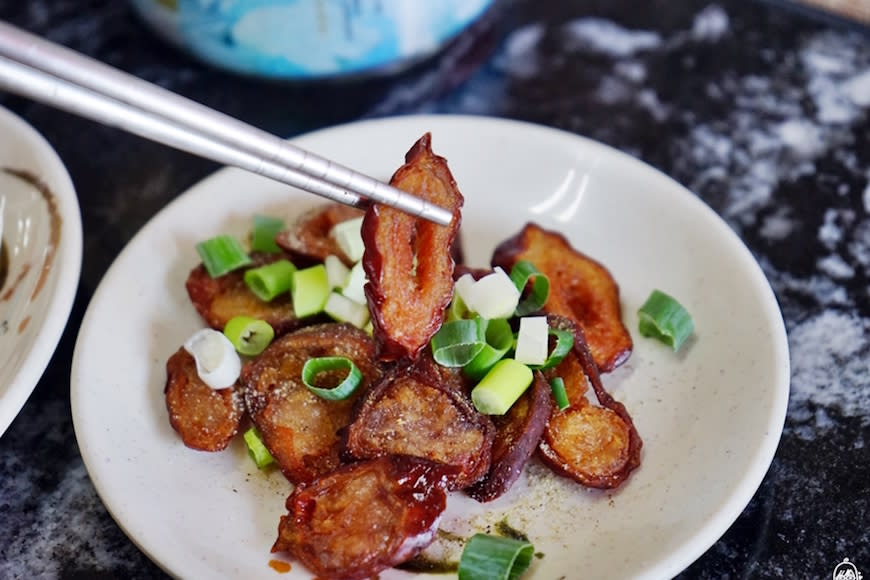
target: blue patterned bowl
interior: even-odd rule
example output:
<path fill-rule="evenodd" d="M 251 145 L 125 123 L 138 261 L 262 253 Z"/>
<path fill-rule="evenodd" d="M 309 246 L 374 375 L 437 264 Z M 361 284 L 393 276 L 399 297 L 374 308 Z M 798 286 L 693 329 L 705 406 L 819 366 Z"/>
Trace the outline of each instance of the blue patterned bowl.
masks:
<path fill-rule="evenodd" d="M 277 79 L 299 80 L 324 78 L 391 70 L 433 54 L 477 19 L 489 8 L 494 0 L 132 0 L 133 6 L 156 32 L 206 62 L 239 73 Z"/>

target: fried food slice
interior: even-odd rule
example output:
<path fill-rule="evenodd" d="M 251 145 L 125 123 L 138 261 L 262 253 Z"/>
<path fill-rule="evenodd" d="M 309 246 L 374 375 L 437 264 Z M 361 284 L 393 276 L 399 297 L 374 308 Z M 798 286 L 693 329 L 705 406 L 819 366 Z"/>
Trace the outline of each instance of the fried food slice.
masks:
<path fill-rule="evenodd" d="M 494 430 L 492 422 L 488 417 L 477 412 L 465 392 L 466 386 L 458 374 L 441 370 L 429 356 L 422 356 L 412 365 L 398 366 L 386 374 L 379 384 L 374 386 L 360 403 L 354 419 L 345 432 L 345 454 L 353 458 L 362 459 L 392 454 L 413 456 L 457 467 L 448 481 L 451 490 L 464 488 L 482 477 L 489 469 Z"/>
<path fill-rule="evenodd" d="M 249 415 L 259 430 L 264 442 L 286 477 L 295 483 L 307 482 L 336 468 L 339 464 L 340 439 L 338 431 L 350 422 L 354 400 L 382 377 L 382 372 L 374 362 L 374 343 L 366 333 L 348 324 L 328 323 L 303 328 L 277 339 L 263 353 L 243 367 L 240 380 Z M 351 397 L 342 401 L 327 401 L 312 393 L 302 381 L 302 367 L 308 359 L 322 356 L 343 356 L 352 360 L 362 373 L 362 382 Z M 324 380 L 339 381 L 337 377 L 324 376 Z"/>
<path fill-rule="evenodd" d="M 362 210 L 339 203 L 328 203 L 316 207 L 302 214 L 291 227 L 279 233 L 275 239 L 276 244 L 293 257 L 294 264 L 298 261 L 299 265 L 312 263 L 323 262 L 328 255 L 335 255 L 342 259 L 348 266 L 352 265 L 351 260 L 346 256 L 337 243 L 329 234 L 333 227 L 339 223 L 352 219 L 362 217 L 364 213 Z"/>
<path fill-rule="evenodd" d="M 533 384 L 514 404 L 505 415 L 492 417 L 496 427 L 496 432 L 493 444 L 491 467 L 486 476 L 465 490 L 468 495 L 480 502 L 492 501 L 508 491 L 515 482 L 538 445 L 554 406 L 550 387 L 542 373 L 536 372 Z"/>
<path fill-rule="evenodd" d="M 312 321 L 308 319 L 302 320 L 297 318 L 293 309 L 291 297 L 289 293 L 277 297 L 269 302 L 261 301 L 246 285 L 243 278 L 247 269 L 264 265 L 284 256 L 280 254 L 255 253 L 251 255 L 253 263 L 249 268 L 240 269 L 216 278 L 212 278 L 201 263 L 190 272 L 185 285 L 189 296 L 196 310 L 210 327 L 222 331 L 227 322 L 235 316 L 244 315 L 264 320 L 271 325 L 277 337 Z"/>
<path fill-rule="evenodd" d="M 432 153 L 430 133 L 426 133 L 406 154 L 405 163 L 391 178 L 391 185 L 452 211 L 454 218 L 449 226 L 441 226 L 420 218 L 416 218 L 389 206 L 374 204 L 367 210 L 363 221 L 362 235 L 366 248 L 362 263 L 368 279 L 365 289 L 374 327 L 374 335 L 378 343 L 378 356 L 385 361 L 416 357 L 441 325 L 445 309 L 452 297 L 454 261 L 452 257 L 453 247 L 461 219 L 460 210 L 464 201 L 445 159 Z"/>
<path fill-rule="evenodd" d="M 237 433 L 244 415 L 244 407 L 241 396 L 235 387 L 217 390 L 211 388 L 200 379 L 197 372 L 195 359 L 182 347 L 169 358 L 166 364 L 167 377 L 164 393 L 171 426 L 180 436 L 185 445 L 191 448 L 203 451 L 222 451 Z"/>
<path fill-rule="evenodd" d="M 554 409 L 547 423 L 539 448 L 542 459 L 556 471 L 590 487 L 601 488 L 614 488 L 620 485 L 640 463 L 642 441 L 627 410 L 604 389 L 596 364 L 579 327 L 571 320 L 555 315 L 548 315 L 549 326 L 571 331 L 574 336 L 574 349 L 557 368 L 557 373 L 562 369 L 568 371 L 563 376 L 571 405 L 563 411 Z M 586 400 L 587 380 L 591 384 L 600 406 L 593 405 Z M 585 377 L 577 377 L 576 368 L 581 368 Z"/>
<path fill-rule="evenodd" d="M 375 459 L 346 465 L 310 483 L 298 486 L 285 502 L 289 513 L 281 517 L 277 538 L 271 552 L 289 552 L 320 579 L 359 580 L 376 577 L 379 572 L 397 565 L 413 557 L 433 541 L 441 515 L 446 505 L 444 482 L 445 467 L 415 458 L 392 456 L 386 456 Z"/>
<path fill-rule="evenodd" d="M 548 422 L 540 448 L 543 456 L 551 467 L 583 484 L 591 487 L 606 488 L 616 487 L 622 480 L 615 476 L 622 473 L 629 457 L 629 427 L 617 414 L 609 409 L 592 405 L 570 407 L 553 415 Z"/>
<path fill-rule="evenodd" d="M 492 265 L 502 267 L 507 273 L 518 260 L 530 261 L 549 278 L 551 292 L 543 308 L 545 312 L 563 315 L 577 322 L 582 330 L 601 372 L 611 371 L 627 360 L 633 348 L 631 336 L 622 321 L 618 286 L 609 272 L 603 265 L 572 247 L 566 238 L 558 232 L 549 231 L 530 222 L 516 235 L 502 242 L 496 249 L 492 258 Z"/>

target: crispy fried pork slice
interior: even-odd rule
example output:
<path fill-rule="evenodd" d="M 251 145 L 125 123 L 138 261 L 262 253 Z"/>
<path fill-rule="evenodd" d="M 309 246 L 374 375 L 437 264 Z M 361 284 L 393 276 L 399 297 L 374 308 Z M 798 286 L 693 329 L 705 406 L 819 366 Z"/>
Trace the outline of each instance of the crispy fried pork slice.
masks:
<path fill-rule="evenodd" d="M 289 293 L 277 297 L 269 302 L 261 301 L 244 283 L 244 272 L 250 268 L 261 266 L 284 257 L 282 254 L 255 253 L 250 254 L 254 263 L 249 267 L 237 270 L 216 278 L 212 278 L 201 263 L 191 271 L 186 282 L 186 290 L 196 310 L 211 328 L 222 331 L 228 321 L 236 316 L 245 315 L 264 320 L 270 324 L 277 335 L 282 335 L 305 324 L 310 324 L 315 319 L 298 319 L 293 310 L 291 297 Z"/>
<path fill-rule="evenodd" d="M 259 356 L 244 366 L 240 380 L 248 413 L 260 432 L 264 442 L 287 478 L 295 483 L 306 482 L 332 470 L 339 465 L 340 438 L 338 432 L 349 423 L 355 399 L 381 378 L 382 372 L 374 361 L 374 343 L 366 333 L 348 324 L 328 323 L 303 328 L 277 339 Z M 351 397 L 342 401 L 328 401 L 312 393 L 302 381 L 302 367 L 308 359 L 325 356 L 343 356 L 352 360 L 362 373 L 363 378 L 359 387 Z M 321 387 L 333 387 L 341 378 L 324 373 Z"/>
<path fill-rule="evenodd" d="M 626 408 L 605 390 L 592 355 L 585 342 L 582 330 L 572 321 L 563 317 L 548 315 L 549 326 L 571 331 L 574 335 L 574 348 L 554 372 L 564 378 L 571 406 L 563 411 L 554 408 L 547 423 L 539 447 L 541 458 L 554 470 L 587 486 L 598 488 L 615 488 L 628 478 L 631 472 L 639 466 L 642 441 Z M 587 383 L 591 385 L 600 406 L 591 404 L 585 397 Z M 578 376 L 577 369 L 582 369 L 583 376 Z"/>
<path fill-rule="evenodd" d="M 465 490 L 468 495 L 480 502 L 489 502 L 499 497 L 509 490 L 520 475 L 525 465 L 538 446 L 543 432 L 552 411 L 555 407 L 549 384 L 541 372 L 536 372 L 533 384 L 514 404 L 505 415 L 492 417 L 496 427 L 496 432 L 493 443 L 491 467 L 484 477 Z"/>
<path fill-rule="evenodd" d="M 618 286 L 609 272 L 603 265 L 575 249 L 561 233 L 547 230 L 530 222 L 516 235 L 502 242 L 495 250 L 492 259 L 492 265 L 502 267 L 507 273 L 518 260 L 525 260 L 531 262 L 550 279 L 550 294 L 543 310 L 549 313 L 559 314 L 575 321 L 583 331 L 590 349 L 601 372 L 609 372 L 627 360 L 633 348 L 631 336 L 622 321 Z"/>
<path fill-rule="evenodd" d="M 323 262 L 328 255 L 334 255 L 342 259 L 346 265 L 351 266 L 351 261 L 343 252 L 337 242 L 329 234 L 333 227 L 339 223 L 364 216 L 363 210 L 352 207 L 339 203 L 328 203 L 316 207 L 304 213 L 287 229 L 279 233 L 275 239 L 276 244 L 288 253 L 297 266 Z"/>
<path fill-rule="evenodd" d="M 465 393 L 466 387 L 459 373 L 452 373 L 438 365 L 426 354 L 413 364 L 397 366 L 366 394 L 345 434 L 345 455 L 357 459 L 361 459 L 393 454 L 414 456 L 457 467 L 448 482 L 451 490 L 463 488 L 478 480 L 488 471 L 494 432 L 492 421 L 488 417 L 478 413 Z"/>
<path fill-rule="evenodd" d="M 445 309 L 452 297 L 454 260 L 453 247 L 461 219 L 460 209 L 464 201 L 444 158 L 434 154 L 431 148 L 431 137 L 427 132 L 407 153 L 404 165 L 398 169 L 391 179 L 391 185 L 453 212 L 453 220 L 449 226 L 441 226 L 385 205 L 374 204 L 367 210 L 363 221 L 362 235 L 366 248 L 362 264 L 368 280 L 365 290 L 372 317 L 379 358 L 386 361 L 416 358 L 442 323 Z"/>
<path fill-rule="evenodd" d="M 223 451 L 237 433 L 244 415 L 244 406 L 240 395 L 236 387 L 215 390 L 204 383 L 197 374 L 195 358 L 182 347 L 169 358 L 166 364 L 167 377 L 164 393 L 170 423 L 187 447 L 203 451 Z"/>
<path fill-rule="evenodd" d="M 300 561 L 319 579 L 359 580 L 377 577 L 378 573 L 410 559 L 431 543 L 446 505 L 444 477 L 449 468 L 416 458 L 385 456 L 344 466 L 307 484 L 299 485 L 286 500 L 287 515 L 282 515 L 272 552 L 287 552 Z"/>

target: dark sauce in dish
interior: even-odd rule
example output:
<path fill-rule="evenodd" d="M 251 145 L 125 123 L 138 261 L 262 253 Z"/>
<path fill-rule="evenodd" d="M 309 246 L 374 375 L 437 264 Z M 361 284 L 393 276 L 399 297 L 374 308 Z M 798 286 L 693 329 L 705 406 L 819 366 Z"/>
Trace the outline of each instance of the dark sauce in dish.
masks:
<path fill-rule="evenodd" d="M 34 174 L 26 170 L 0 167 L 1 171 L 24 182 L 34 188 L 42 197 L 46 204 L 49 216 L 49 239 L 42 257 L 42 263 L 35 266 L 39 268 L 39 277 L 30 295 L 30 300 L 35 299 L 45 285 L 55 260 L 61 239 L 62 219 L 56 198 L 47 184 Z M 29 262 L 22 264 L 17 274 L 10 273 L 10 261 L 8 245 L 0 240 L 0 302 L 9 301 L 17 291 L 19 286 L 34 265 Z M 30 321 L 29 315 L 19 322 L 18 329 L 19 334 L 23 333 Z M 9 328 L 9 321 L 3 319 L 0 323 L 0 334 L 5 333 Z M 14 274 L 14 281 L 7 285 L 7 279 Z"/>
<path fill-rule="evenodd" d="M 8 273 L 8 251 L 6 246 L 1 239 L 0 242 L 0 290 L 2 290 Z"/>
<path fill-rule="evenodd" d="M 62 220 L 56 199 L 50 188 L 37 176 L 29 171 L 4 167 L 2 171 L 27 183 L 37 190 L 46 202 L 50 221 L 50 231 L 49 240 L 41 267 L 40 276 L 34 289 L 31 298 L 35 298 L 44 286 L 54 262 L 61 238 Z"/>

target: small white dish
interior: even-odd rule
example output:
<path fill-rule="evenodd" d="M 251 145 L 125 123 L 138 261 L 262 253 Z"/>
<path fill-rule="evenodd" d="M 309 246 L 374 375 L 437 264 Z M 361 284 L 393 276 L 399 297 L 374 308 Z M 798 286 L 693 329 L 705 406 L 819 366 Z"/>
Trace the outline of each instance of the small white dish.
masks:
<path fill-rule="evenodd" d="M 495 245 L 530 220 L 562 231 L 578 248 L 606 264 L 620 285 L 624 318 L 636 342 L 627 364 L 604 377 L 605 386 L 628 407 L 644 440 L 643 464 L 617 492 L 591 491 L 554 475 L 535 462 L 507 495 L 485 506 L 457 493 L 450 498 L 441 528 L 463 535 L 503 521 L 527 534 L 543 557 L 535 559 L 526 578 L 622 578 L 665 578 L 677 574 L 710 547 L 739 515 L 757 489 L 773 457 L 784 422 L 789 386 L 789 359 L 783 321 L 770 286 L 746 247 L 714 212 L 673 180 L 627 155 L 578 136 L 543 127 L 498 119 L 440 116 L 417 116 L 363 122 L 316 132 L 294 140 L 303 147 L 385 179 L 401 164 L 405 151 L 426 131 L 433 133 L 433 150 L 446 157 L 466 200 L 462 229 L 467 263 L 485 265 Z M 78 442 L 92 481 L 112 515 L 133 541 L 165 571 L 180 577 L 267 577 L 277 526 L 290 486 L 278 472 L 258 473 L 239 441 L 216 455 L 186 449 L 168 423 L 163 394 L 166 358 L 201 324 L 183 289 L 188 271 L 199 262 L 193 244 L 221 232 L 244 234 L 254 213 L 294 215 L 320 202 L 317 198 L 237 170 L 222 170 L 178 197 L 138 233 L 110 268 L 90 304 L 78 337 L 72 371 L 72 410 Z M 676 296 L 695 317 L 696 335 L 679 355 L 637 333 L 637 310 L 654 287 Z M 285 578 L 310 578 L 303 566 L 294 564 Z M 413 577 L 413 573 L 391 570 L 379 576 L 384 579 Z"/>
<path fill-rule="evenodd" d="M 0 437 L 14 419 L 37 384 L 54 352 L 67 322 L 78 286 L 82 255 L 82 227 L 77 197 L 68 173 L 54 150 L 40 134 L 24 121 L 0 106 L 0 199 L 2 243 L 0 247 Z"/>

